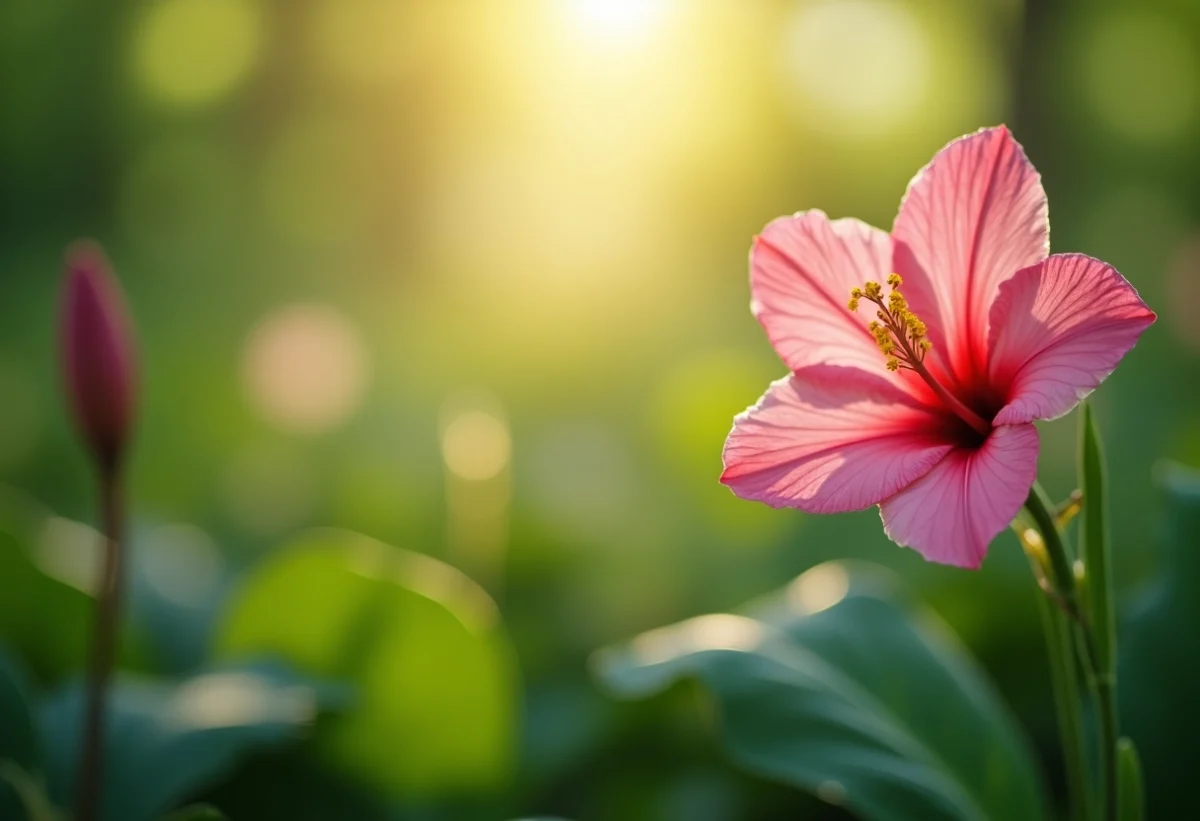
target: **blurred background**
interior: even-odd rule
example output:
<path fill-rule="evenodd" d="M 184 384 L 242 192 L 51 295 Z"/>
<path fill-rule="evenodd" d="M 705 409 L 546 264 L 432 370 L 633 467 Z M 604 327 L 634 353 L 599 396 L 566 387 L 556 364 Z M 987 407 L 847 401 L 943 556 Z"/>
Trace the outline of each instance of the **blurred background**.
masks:
<path fill-rule="evenodd" d="M 978 574 L 934 566 L 885 541 L 875 511 L 819 519 L 737 500 L 716 481 L 730 420 L 784 371 L 748 310 L 747 253 L 751 237 L 772 217 L 813 206 L 889 228 L 908 178 L 948 140 L 984 125 L 1008 122 L 1045 179 L 1056 251 L 1082 251 L 1113 263 L 1162 317 L 1094 398 L 1111 465 L 1117 585 L 1129 593 L 1156 572 L 1154 463 L 1165 456 L 1200 466 L 1200 382 L 1188 375 L 1200 359 L 1200 6 L 1179 0 L 1095 3 L 922 0 L 131 0 L 5 0 L 0 11 L 0 505 L 24 557 L 0 564 L 0 640 L 48 693 L 80 669 L 95 491 L 59 397 L 54 330 L 63 248 L 80 235 L 105 244 L 137 320 L 145 390 L 129 488 L 135 560 L 124 650 L 129 674 L 181 677 L 244 655 L 281 655 L 308 674 L 355 685 L 353 715 L 302 744 L 254 751 L 197 789 L 235 818 L 505 818 L 529 813 L 627 821 L 846 817 L 810 798 L 739 774 L 722 761 L 691 695 L 633 707 L 610 700 L 588 677 L 587 658 L 599 646 L 690 615 L 731 608 L 832 557 L 863 557 L 893 568 L 946 618 L 989 671 L 1043 756 L 1047 780 L 1058 789 L 1054 726 L 1033 587 L 1016 539 L 1002 534 Z M 1075 418 L 1044 426 L 1041 480 L 1058 497 L 1074 488 Z"/>

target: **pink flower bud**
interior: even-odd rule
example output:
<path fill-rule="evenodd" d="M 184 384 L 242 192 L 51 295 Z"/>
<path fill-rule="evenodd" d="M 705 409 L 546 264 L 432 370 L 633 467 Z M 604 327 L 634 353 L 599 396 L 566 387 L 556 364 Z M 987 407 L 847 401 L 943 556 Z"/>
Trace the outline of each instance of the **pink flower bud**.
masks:
<path fill-rule="evenodd" d="M 65 387 L 76 425 L 103 470 L 114 470 L 119 464 L 132 427 L 136 401 L 136 364 L 130 324 L 122 294 L 101 248 L 93 242 L 81 241 L 71 247 L 66 254 L 66 279 L 62 295 L 60 321 L 60 342 Z"/>

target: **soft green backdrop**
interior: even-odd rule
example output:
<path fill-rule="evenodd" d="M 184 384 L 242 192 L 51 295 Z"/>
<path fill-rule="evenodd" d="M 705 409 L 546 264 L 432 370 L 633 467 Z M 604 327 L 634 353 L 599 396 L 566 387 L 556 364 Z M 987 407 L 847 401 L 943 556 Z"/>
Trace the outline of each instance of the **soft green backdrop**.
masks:
<path fill-rule="evenodd" d="M 316 753 L 260 753 L 210 789 L 212 799 L 247 818 L 284 799 L 299 767 L 308 792 L 296 811 L 325 817 L 385 801 L 400 818 L 539 814 L 628 821 L 826 817 L 816 800 L 736 774 L 721 758 L 688 696 L 655 707 L 611 702 L 588 677 L 586 659 L 596 647 L 698 613 L 728 609 L 829 558 L 860 557 L 890 566 L 940 613 L 984 664 L 1043 755 L 1048 781 L 1058 784 L 1052 716 L 1032 586 L 1016 540 L 1003 534 L 978 574 L 933 566 L 885 541 L 873 511 L 823 520 L 737 501 L 716 480 L 729 421 L 783 371 L 748 309 L 746 255 L 751 236 L 774 216 L 813 206 L 888 227 L 908 178 L 947 140 L 983 125 L 1008 122 L 1043 176 L 1050 203 L 1053 251 L 1082 251 L 1114 263 L 1162 317 L 1094 398 L 1110 461 L 1117 589 L 1130 592 L 1155 572 L 1160 500 L 1150 477 L 1162 457 L 1200 465 L 1200 130 L 1200 7 L 1183 0 L 1090 3 L 940 0 L 119 0 L 6 0 L 0 7 L 0 483 L 17 493 L 3 504 L 40 570 L 1 562 L 0 639 L 17 648 L 38 686 L 53 687 L 78 667 L 89 536 L 92 484 L 61 407 L 55 366 L 54 319 L 62 250 L 76 236 L 94 236 L 108 248 L 137 320 L 144 392 L 130 491 L 139 557 L 126 653 L 130 669 L 183 675 L 243 650 L 309 657 L 309 672 L 434 699 L 443 711 L 414 715 L 383 697 L 383 723 L 339 724 Z M 455 566 L 411 564 L 352 577 L 358 536 L 299 533 L 317 525 L 351 531 Z M 1059 496 L 1072 489 L 1076 429 L 1071 418 L 1043 426 L 1042 481 Z M 436 607 L 377 604 L 380 588 L 434 583 Z M 279 588 L 261 603 L 237 592 L 250 571 Z M 496 676 L 490 707 L 459 686 Z M 487 788 L 464 797 L 456 779 L 487 771 Z M 1162 726 L 1161 757 L 1191 749 Z M 238 626 L 258 606 L 271 623 Z M 1180 640 L 1199 625 L 1174 622 Z"/>

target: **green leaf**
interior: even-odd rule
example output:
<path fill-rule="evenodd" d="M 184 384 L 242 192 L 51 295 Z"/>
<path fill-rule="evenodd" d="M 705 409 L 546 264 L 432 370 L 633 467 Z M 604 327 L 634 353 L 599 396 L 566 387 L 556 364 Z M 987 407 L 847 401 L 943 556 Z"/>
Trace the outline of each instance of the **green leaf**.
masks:
<path fill-rule="evenodd" d="M 1129 738 L 1121 738 L 1118 744 L 1119 765 L 1120 769 L 1118 817 L 1119 821 L 1141 821 L 1144 817 L 1144 800 L 1140 762 L 1135 745 Z"/>
<path fill-rule="evenodd" d="M 314 684 L 273 664 L 208 671 L 177 684 L 128 678 L 119 680 L 109 695 L 105 753 L 105 776 L 102 817 L 106 821 L 150 821 L 228 773 L 248 754 L 303 739 L 320 708 L 344 701 L 344 689 Z M 59 805 L 68 805 L 71 786 L 75 783 L 84 698 L 83 686 L 75 683 L 48 699 L 38 711 L 45 745 L 50 793 Z"/>
<path fill-rule="evenodd" d="M 1161 572 L 1125 607 L 1118 664 L 1121 725 L 1123 733 L 1135 740 L 1143 767 L 1147 818 L 1175 817 L 1177 809 L 1195 804 L 1194 768 L 1191 756 L 1181 753 L 1181 740 L 1200 738 L 1200 713 L 1190 707 L 1200 689 L 1200 656 L 1187 644 L 1196 624 L 1200 624 L 1200 552 L 1197 548 L 1197 535 L 1200 531 L 1200 472 L 1174 463 L 1160 464 L 1154 475 L 1163 492 L 1164 502 L 1156 559 Z M 1132 549 L 1149 549 L 1150 544 L 1131 544 Z"/>
<path fill-rule="evenodd" d="M 35 768 L 39 762 L 38 748 L 32 711 L 29 705 L 29 690 L 25 674 L 0 646 L 0 760 L 11 760 L 27 770 Z"/>
<path fill-rule="evenodd" d="M 0 790 L 0 818 L 9 819 L 24 818 L 28 821 L 59 821 L 60 816 L 47 797 L 44 784 L 12 760 L 0 758 L 0 788 L 5 787 L 12 790 L 12 802 L 6 803 L 7 799 Z"/>
<path fill-rule="evenodd" d="M 1087 575 L 1088 599 L 1095 646 L 1097 675 L 1111 678 L 1115 670 L 1116 629 L 1113 602 L 1113 587 L 1110 575 L 1111 559 L 1107 518 L 1107 496 L 1104 458 L 1098 433 L 1090 404 L 1084 403 L 1081 410 L 1080 439 L 1080 479 L 1084 502 L 1080 527 L 1081 554 L 1084 558 Z"/>
<path fill-rule="evenodd" d="M 347 681 L 356 688 L 356 709 L 327 722 L 317 735 L 320 751 L 347 773 L 394 796 L 423 797 L 494 787 L 509 777 L 514 756 L 517 685 L 511 649 L 501 629 L 497 609 L 485 592 L 456 570 L 423 555 L 403 551 L 352 533 L 325 530 L 311 533 L 273 555 L 249 575 L 233 599 L 217 639 L 218 653 L 227 658 L 255 655 L 276 655 L 311 673 Z"/>
<path fill-rule="evenodd" d="M 182 808 L 163 817 L 160 821 L 226 821 L 227 817 L 219 810 L 211 805 L 203 804 L 198 804 Z"/>
<path fill-rule="evenodd" d="M 862 819 L 1043 819 L 1044 799 L 1027 747 L 1006 708 L 970 658 L 928 610 L 898 601 L 893 585 L 870 566 L 830 563 L 811 569 L 778 595 L 740 615 L 722 614 L 701 617 L 639 636 L 630 643 L 600 651 L 593 660 L 596 673 L 617 694 L 634 699 L 655 694 L 682 679 L 696 679 L 715 698 L 724 747 L 735 762 L 750 772 L 810 791 L 832 803 L 843 804 Z"/>
<path fill-rule="evenodd" d="M 47 525 L 54 520 L 30 501 L 7 489 L 0 488 L 0 577 L 4 582 L 4 595 L 0 597 L 0 637 L 28 663 L 32 671 L 42 680 L 57 678 L 82 667 L 85 656 L 93 599 L 85 593 L 45 573 L 35 561 L 38 547 L 45 539 Z"/>

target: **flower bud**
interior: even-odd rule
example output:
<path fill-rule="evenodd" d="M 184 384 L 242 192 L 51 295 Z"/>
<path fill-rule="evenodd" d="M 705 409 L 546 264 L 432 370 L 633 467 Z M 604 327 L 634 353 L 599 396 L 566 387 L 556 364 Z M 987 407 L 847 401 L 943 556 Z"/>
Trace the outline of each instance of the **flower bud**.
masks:
<path fill-rule="evenodd" d="M 60 343 L 65 389 L 77 428 L 102 470 L 114 470 L 118 467 L 132 428 L 136 401 L 136 365 L 130 325 L 123 297 L 101 248 L 92 241 L 80 241 L 67 251 L 65 280 L 60 309 Z"/>

